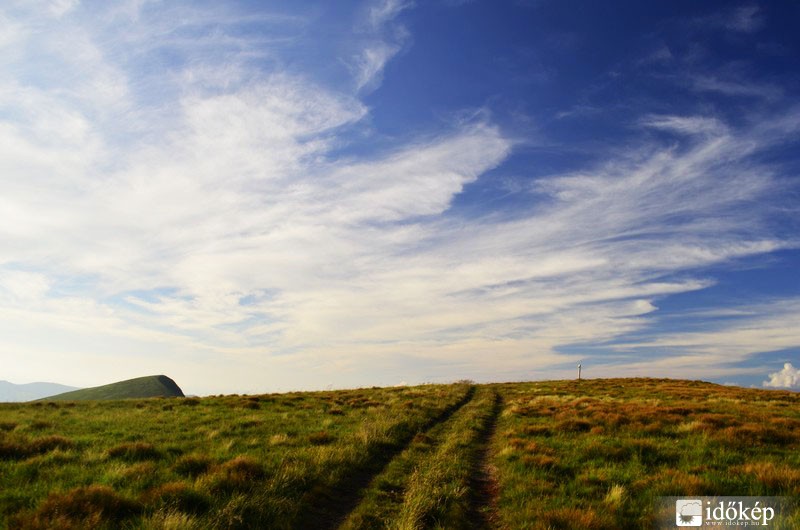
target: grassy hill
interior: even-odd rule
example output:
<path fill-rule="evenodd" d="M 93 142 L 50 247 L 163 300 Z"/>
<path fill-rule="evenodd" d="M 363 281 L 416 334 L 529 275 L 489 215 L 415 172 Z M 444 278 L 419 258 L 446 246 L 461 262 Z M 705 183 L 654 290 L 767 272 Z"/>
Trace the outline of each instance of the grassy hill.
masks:
<path fill-rule="evenodd" d="M 135 399 L 158 397 L 184 397 L 183 392 L 173 380 L 164 375 L 155 375 L 137 378 L 101 386 L 72 391 L 45 398 L 46 401 L 67 401 L 100 400 Z"/>
<path fill-rule="evenodd" d="M 568 530 L 652 529 L 665 514 L 669 529 L 675 521 L 675 503 L 663 513 L 656 503 L 661 497 L 734 496 L 800 496 L 800 393 L 719 386 L 697 381 L 641 379 L 601 379 L 484 385 L 460 384 L 280 394 L 156 400 L 0 403 L 0 528 L 136 528 L 409 529 L 431 528 Z M 789 512 L 771 522 L 770 529 L 800 529 L 800 514 Z"/>

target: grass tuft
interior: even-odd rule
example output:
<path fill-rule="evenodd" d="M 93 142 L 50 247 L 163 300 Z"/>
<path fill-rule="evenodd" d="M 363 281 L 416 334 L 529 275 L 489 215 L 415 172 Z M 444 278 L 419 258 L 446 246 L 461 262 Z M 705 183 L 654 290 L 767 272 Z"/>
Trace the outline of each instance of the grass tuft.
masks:
<path fill-rule="evenodd" d="M 20 460 L 28 457 L 30 454 L 29 448 L 27 444 L 13 441 L 8 441 L 2 440 L 0 443 L 0 460 Z"/>
<path fill-rule="evenodd" d="M 52 435 L 36 439 L 30 442 L 29 448 L 32 453 L 37 454 L 42 454 L 57 449 L 69 449 L 75 446 L 75 443 L 71 440 L 63 436 L 57 435 Z"/>
<path fill-rule="evenodd" d="M 800 494 L 800 469 L 784 464 L 777 465 L 773 462 L 753 462 L 737 468 L 743 472 L 754 475 L 762 483 L 772 490 L 791 495 L 796 495 Z"/>
<path fill-rule="evenodd" d="M 107 451 L 108 457 L 129 461 L 156 460 L 161 458 L 162 454 L 153 444 L 142 442 L 125 443 L 111 448 Z"/>
<path fill-rule="evenodd" d="M 625 486 L 619 484 L 615 484 L 611 486 L 608 492 L 604 498 L 604 502 L 608 505 L 612 507 L 617 508 L 621 507 L 625 500 L 627 496 L 627 491 Z"/>
<path fill-rule="evenodd" d="M 335 437 L 327 431 L 320 431 L 310 434 L 308 437 L 309 442 L 314 445 L 326 445 L 331 443 L 335 441 Z"/>
<path fill-rule="evenodd" d="M 263 465 L 253 458 L 246 456 L 238 456 L 233 459 L 221 465 L 217 471 L 209 477 L 210 489 L 213 493 L 223 493 L 228 494 L 253 490 L 266 475 Z"/>
<path fill-rule="evenodd" d="M 177 511 L 190 514 L 201 514 L 209 510 L 211 506 L 211 501 L 208 496 L 193 489 L 188 484 L 181 482 L 169 482 L 150 489 L 143 494 L 140 501 L 145 505 L 168 511 Z"/>
<path fill-rule="evenodd" d="M 179 458 L 173 466 L 173 470 L 180 475 L 191 477 L 196 477 L 208 472 L 212 465 L 212 461 L 208 456 L 192 454 Z"/>
<path fill-rule="evenodd" d="M 68 438 L 58 435 L 53 435 L 30 440 L 24 438 L 16 441 L 10 440 L 0 441 L 0 460 L 21 460 L 33 456 L 43 454 L 56 449 L 68 449 L 74 447 L 74 442 Z"/>
<path fill-rule="evenodd" d="M 30 517 L 21 516 L 15 522 L 20 529 L 68 529 L 97 528 L 107 526 L 113 523 L 119 523 L 140 513 L 142 508 L 139 503 L 121 496 L 107 486 L 97 485 L 92 485 L 85 487 L 81 487 L 62 493 L 54 493 L 49 495 Z"/>
<path fill-rule="evenodd" d="M 538 530 L 597 530 L 609 528 L 608 523 L 601 518 L 594 509 L 580 508 L 568 507 L 570 508 L 560 508 L 548 511 L 542 513 L 533 527 Z"/>

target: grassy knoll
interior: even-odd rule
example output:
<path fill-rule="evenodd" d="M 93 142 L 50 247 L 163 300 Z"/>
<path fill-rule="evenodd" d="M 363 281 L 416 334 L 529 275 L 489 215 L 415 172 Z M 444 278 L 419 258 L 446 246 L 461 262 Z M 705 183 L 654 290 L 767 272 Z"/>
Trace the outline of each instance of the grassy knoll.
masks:
<path fill-rule="evenodd" d="M 479 385 L 464 384 L 247 396 L 0 404 L 0 528 L 22 529 L 67 528 L 206 529 L 256 528 L 373 529 L 632 529 L 653 527 L 655 498 L 662 496 L 760 495 L 800 497 L 800 394 L 735 388 L 690 381 L 622 379 Z M 797 518 L 771 528 L 800 528 Z"/>
<path fill-rule="evenodd" d="M 562 529 L 651 528 L 653 524 L 653 504 L 657 496 L 764 495 L 798 497 L 800 486 L 800 394 L 726 387 L 699 382 L 664 380 L 631 380 L 619 379 L 500 385 L 498 391 L 506 397 L 493 446 L 499 481 L 499 512 L 503 523 L 507 528 Z M 783 523 L 783 528 L 800 528 L 800 519 Z"/>
<path fill-rule="evenodd" d="M 183 392 L 173 380 L 163 375 L 141 377 L 97 387 L 75 390 L 42 399 L 48 401 L 70 401 L 93 400 L 135 399 L 161 397 L 184 397 Z"/>

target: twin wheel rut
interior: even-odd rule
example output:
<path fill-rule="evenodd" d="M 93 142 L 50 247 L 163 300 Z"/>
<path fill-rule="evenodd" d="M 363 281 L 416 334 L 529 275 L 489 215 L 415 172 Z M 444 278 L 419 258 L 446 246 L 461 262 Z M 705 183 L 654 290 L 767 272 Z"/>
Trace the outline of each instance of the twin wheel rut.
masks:
<path fill-rule="evenodd" d="M 345 485 L 331 493 L 317 492 L 314 504 L 301 516 L 297 529 L 333 530 L 342 526 L 352 512 L 357 509 L 366 491 L 398 456 L 411 445 L 415 438 L 411 437 L 402 445 L 383 451 L 380 458 L 367 468 L 358 470 L 349 476 Z M 502 408 L 502 398 L 497 392 L 492 391 L 493 397 L 488 414 L 485 414 L 477 438 L 474 443 L 474 457 L 470 463 L 471 472 L 466 485 L 469 489 L 469 507 L 467 528 L 477 530 L 487 530 L 499 527 L 496 508 L 498 489 L 494 467 L 491 462 L 491 454 L 490 443 L 495 433 L 498 416 Z M 463 398 L 427 423 L 418 433 L 426 435 L 438 427 L 447 428 L 447 423 L 467 405 L 475 399 L 476 387 L 472 386 L 466 393 Z"/>
<path fill-rule="evenodd" d="M 492 461 L 491 441 L 495 436 L 497 425 L 497 420 L 502 409 L 503 402 L 500 394 L 495 392 L 491 413 L 486 423 L 479 439 L 479 456 L 476 460 L 470 482 L 471 504 L 471 520 L 476 522 L 474 528 L 487 530 L 500 527 L 497 506 L 499 487 L 497 480 L 497 471 Z"/>

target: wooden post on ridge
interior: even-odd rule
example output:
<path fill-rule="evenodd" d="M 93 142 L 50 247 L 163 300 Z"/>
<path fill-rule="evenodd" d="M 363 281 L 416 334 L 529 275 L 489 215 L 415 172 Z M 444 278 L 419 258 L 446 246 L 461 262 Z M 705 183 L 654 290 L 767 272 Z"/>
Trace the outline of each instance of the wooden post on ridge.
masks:
<path fill-rule="evenodd" d="M 580 363 L 578 365 L 578 379 L 580 382 L 581 378 L 581 369 L 582 367 Z"/>

